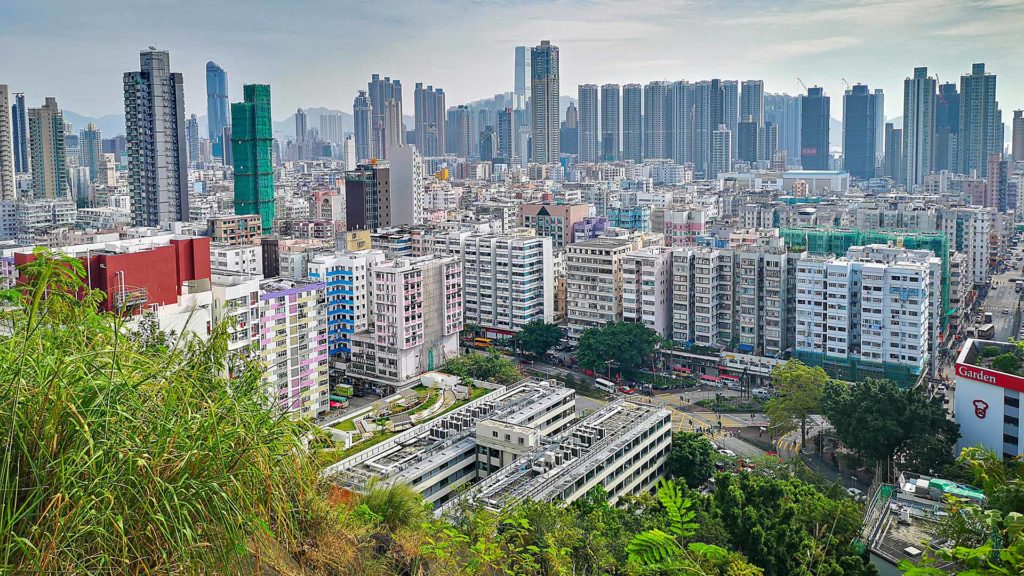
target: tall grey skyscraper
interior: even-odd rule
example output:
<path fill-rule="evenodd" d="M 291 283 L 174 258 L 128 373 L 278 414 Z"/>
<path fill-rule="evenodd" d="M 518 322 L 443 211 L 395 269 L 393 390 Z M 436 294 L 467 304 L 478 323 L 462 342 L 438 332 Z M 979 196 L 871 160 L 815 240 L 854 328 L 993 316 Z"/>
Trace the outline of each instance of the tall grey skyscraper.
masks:
<path fill-rule="evenodd" d="M 904 85 L 903 145 L 903 160 L 904 166 L 902 170 L 903 183 L 908 190 L 924 182 L 925 176 L 932 172 L 932 162 L 934 157 L 933 140 L 935 125 L 936 78 L 928 76 L 927 67 L 916 67 L 912 78 L 906 78 Z"/>
<path fill-rule="evenodd" d="M 700 81 L 693 84 L 693 159 L 696 174 L 704 178 L 709 178 L 711 173 L 712 119 L 715 115 L 713 111 L 717 100 L 714 96 L 716 89 L 713 81 Z"/>
<path fill-rule="evenodd" d="M 785 152 L 788 160 L 795 162 L 800 158 L 801 106 L 801 97 L 785 94 L 767 94 L 765 98 L 765 114 L 767 123 L 771 123 L 778 127 L 778 148 Z"/>
<path fill-rule="evenodd" d="M 11 125 L 12 119 L 9 87 L 5 84 L 0 84 L 0 201 L 12 201 L 17 199 L 17 192 L 15 186 L 14 156 Z"/>
<path fill-rule="evenodd" d="M 451 133 L 450 143 L 449 141 L 450 152 L 455 154 L 458 158 L 469 158 L 474 148 L 471 121 L 471 112 L 467 105 L 460 105 L 449 110 L 448 127 Z"/>
<path fill-rule="evenodd" d="M 828 170 L 829 164 L 830 97 L 824 95 L 823 89 L 815 86 L 808 89 L 806 95 L 802 97 L 801 112 L 801 165 L 804 170 Z"/>
<path fill-rule="evenodd" d="M 372 109 L 371 153 L 373 157 L 384 159 L 386 155 L 389 137 L 393 140 L 400 138 L 399 144 L 404 143 L 404 127 L 400 121 L 398 126 L 388 126 L 388 119 L 394 120 L 396 116 L 401 122 L 402 114 L 402 88 L 400 80 L 392 80 L 388 77 L 381 78 L 379 74 L 373 74 L 368 84 L 368 92 Z M 388 106 L 388 101 L 393 99 L 394 103 Z"/>
<path fill-rule="evenodd" d="M 445 128 L 446 112 L 445 95 L 443 89 L 416 83 L 414 95 L 415 133 L 417 147 L 424 157 L 433 157 L 443 155 L 445 148 Z"/>
<path fill-rule="evenodd" d="M 531 57 L 529 49 L 525 46 L 517 46 L 515 49 L 515 68 L 514 91 L 514 100 L 513 105 L 516 110 L 525 110 L 527 105 L 527 101 L 531 94 Z"/>
<path fill-rule="evenodd" d="M 561 154 L 569 154 L 576 155 L 579 151 L 579 114 L 577 106 L 574 102 L 570 102 L 567 106 L 565 112 L 564 121 L 561 123 L 559 141 Z"/>
<path fill-rule="evenodd" d="M 960 110 L 960 99 L 957 83 L 945 83 L 938 86 L 938 93 L 936 97 L 935 114 L 934 158 L 932 170 L 936 172 L 944 170 L 955 171 L 957 166 L 957 145 L 959 134 Z"/>
<path fill-rule="evenodd" d="M 884 135 L 885 113 L 885 104 L 884 93 L 882 89 L 876 88 L 873 93 L 874 97 L 875 111 L 875 133 L 876 153 L 875 166 L 881 167 L 884 153 Z"/>
<path fill-rule="evenodd" d="M 294 160 L 306 160 L 310 159 L 310 143 L 308 139 L 309 130 L 308 125 L 308 115 L 302 108 L 298 108 L 294 114 L 295 132 L 294 146 L 295 151 Z"/>
<path fill-rule="evenodd" d="M 644 89 L 644 143 L 643 158 L 648 159 L 659 159 L 668 158 L 668 116 L 666 108 L 669 83 L 664 81 L 654 81 L 647 84 Z"/>
<path fill-rule="evenodd" d="M 904 182 L 903 171 L 905 168 L 905 164 L 903 160 L 903 130 L 899 128 L 895 128 L 892 122 L 885 124 L 885 134 L 884 138 L 885 158 L 883 165 L 884 175 L 896 183 Z"/>
<path fill-rule="evenodd" d="M 323 141 L 332 143 L 336 146 L 340 147 L 344 141 L 343 118 L 342 113 L 326 112 L 320 115 L 319 121 L 320 137 Z"/>
<path fill-rule="evenodd" d="M 15 174 L 25 174 L 30 172 L 28 129 L 27 110 L 24 93 L 14 93 L 11 105 L 11 111 L 12 125 L 11 123 Z"/>
<path fill-rule="evenodd" d="M 764 85 L 763 80 L 748 80 L 742 82 L 741 87 L 742 89 L 740 103 L 739 116 L 741 120 L 751 117 L 753 121 L 759 126 L 763 126 L 765 121 L 765 108 Z"/>
<path fill-rule="evenodd" d="M 38 199 L 69 199 L 70 186 L 66 163 L 63 115 L 54 98 L 47 97 L 43 106 L 39 108 L 30 108 L 28 112 L 29 136 L 31 152 L 32 182 L 33 198 Z"/>
<path fill-rule="evenodd" d="M 579 124 L 578 128 L 579 140 L 579 161 L 592 163 L 600 160 L 599 136 L 599 107 L 598 86 L 594 84 L 585 84 L 578 87 Z"/>
<path fill-rule="evenodd" d="M 642 117 L 642 88 L 640 84 L 627 84 L 623 86 L 622 99 L 622 159 L 637 162 L 641 162 L 643 158 Z"/>
<path fill-rule="evenodd" d="M 1013 112 L 1012 131 L 1012 157 L 1014 161 L 1020 162 L 1024 161 L 1024 110 L 1016 110 Z"/>
<path fill-rule="evenodd" d="M 752 116 L 748 115 L 739 122 L 736 138 L 736 156 L 737 160 L 749 163 L 754 166 L 762 157 L 761 153 L 764 147 L 763 143 L 759 141 L 759 137 L 764 138 L 763 128 L 759 126 Z"/>
<path fill-rule="evenodd" d="M 188 155 L 188 161 L 191 163 L 196 163 L 200 161 L 199 125 L 197 116 L 193 113 L 186 121 L 186 147 Z"/>
<path fill-rule="evenodd" d="M 189 220 L 189 207 L 183 86 L 182 74 L 171 72 L 168 52 L 150 48 L 140 53 L 140 70 L 125 73 L 123 78 L 126 122 L 127 155 L 129 163 L 129 178 L 132 200 L 133 219 L 136 226 L 158 226 L 166 223 Z"/>
<path fill-rule="evenodd" d="M 231 123 L 228 109 L 229 101 L 227 73 L 215 62 L 209 61 L 206 65 L 206 74 L 208 135 L 211 142 L 212 153 L 214 157 L 223 158 L 223 128 Z M 227 147 L 232 144 L 226 143 Z"/>
<path fill-rule="evenodd" d="M 541 44 L 531 49 L 530 79 L 531 85 L 531 135 L 532 161 L 541 164 L 550 164 L 559 162 L 560 146 L 559 117 L 559 49 L 545 39 Z"/>
<path fill-rule="evenodd" d="M 845 91 L 843 110 L 843 148 L 844 168 L 853 177 L 864 180 L 874 178 L 877 152 L 879 145 L 876 141 L 876 115 L 878 109 L 875 98 L 879 91 L 872 93 L 866 84 L 858 84 Z"/>
<path fill-rule="evenodd" d="M 972 67 L 972 72 L 961 76 L 960 89 L 960 121 L 957 145 L 958 169 L 961 174 L 970 174 L 975 169 L 980 176 L 986 176 L 988 169 L 988 158 L 990 154 L 1002 154 L 1003 138 L 1001 112 L 996 101 L 996 75 L 985 72 L 985 63 L 974 63 Z"/>
<path fill-rule="evenodd" d="M 720 174 L 731 171 L 731 160 L 733 156 L 732 145 L 732 134 L 727 125 L 721 123 L 712 134 L 711 158 L 709 178 L 717 178 Z"/>
<path fill-rule="evenodd" d="M 359 90 L 354 100 L 353 107 L 355 150 L 358 162 L 369 161 L 373 156 L 372 143 L 372 123 L 373 111 L 371 102 L 366 91 Z M 352 170 L 356 167 L 352 166 L 348 170 Z"/>
<path fill-rule="evenodd" d="M 693 163 L 693 86 L 686 81 L 676 81 L 669 86 L 666 101 L 667 131 L 667 153 L 678 164 Z"/>
<path fill-rule="evenodd" d="M 621 158 L 621 90 L 619 84 L 604 84 L 601 88 L 600 102 L 601 110 L 601 160 L 607 162 L 616 161 Z"/>
<path fill-rule="evenodd" d="M 94 123 L 89 123 L 85 129 L 80 131 L 80 165 L 89 169 L 90 178 L 94 183 L 98 178 L 102 155 L 102 133 Z"/>
<path fill-rule="evenodd" d="M 514 108 L 508 107 L 503 110 L 499 110 L 497 114 L 497 152 L 498 158 L 506 164 L 511 165 L 515 164 L 516 150 L 516 130 L 514 114 Z"/>
<path fill-rule="evenodd" d="M 722 123 L 728 127 L 732 135 L 736 135 L 739 119 L 739 83 L 734 80 L 726 80 L 721 82 L 721 91 Z M 735 154 L 735 146 L 731 152 Z"/>

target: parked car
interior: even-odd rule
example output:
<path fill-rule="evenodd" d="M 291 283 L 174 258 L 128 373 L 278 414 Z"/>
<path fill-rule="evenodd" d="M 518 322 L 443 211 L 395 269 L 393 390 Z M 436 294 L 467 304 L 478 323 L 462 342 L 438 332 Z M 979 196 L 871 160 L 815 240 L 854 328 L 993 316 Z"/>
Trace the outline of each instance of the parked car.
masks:
<path fill-rule="evenodd" d="M 846 489 L 846 491 L 851 497 L 860 502 L 866 500 L 866 497 L 863 491 L 857 488 L 851 487 Z"/>
<path fill-rule="evenodd" d="M 731 450 L 727 449 L 719 449 L 718 452 L 720 454 L 727 457 L 734 458 L 737 456 L 736 453 Z"/>

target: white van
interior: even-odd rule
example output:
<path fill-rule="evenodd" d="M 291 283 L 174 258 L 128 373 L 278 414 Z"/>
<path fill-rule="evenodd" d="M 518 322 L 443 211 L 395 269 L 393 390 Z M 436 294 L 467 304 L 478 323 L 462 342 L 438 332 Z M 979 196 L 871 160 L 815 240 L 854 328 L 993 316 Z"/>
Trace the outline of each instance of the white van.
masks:
<path fill-rule="evenodd" d="M 765 388 L 757 388 L 752 390 L 752 394 L 754 398 L 761 400 L 766 400 L 771 399 L 772 395 L 771 391 Z"/>

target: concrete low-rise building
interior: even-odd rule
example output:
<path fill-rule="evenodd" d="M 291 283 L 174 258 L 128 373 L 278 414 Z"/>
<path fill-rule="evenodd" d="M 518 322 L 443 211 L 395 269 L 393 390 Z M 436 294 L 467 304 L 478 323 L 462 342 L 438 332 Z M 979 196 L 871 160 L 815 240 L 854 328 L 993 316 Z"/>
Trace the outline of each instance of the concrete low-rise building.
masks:
<path fill-rule="evenodd" d="M 1023 437 L 1020 430 L 1021 398 L 1024 393 L 1024 377 L 1000 371 L 986 364 L 984 351 L 992 346 L 1000 354 L 1015 352 L 1017 347 L 1013 343 L 968 339 L 961 349 L 955 363 L 954 413 L 961 435 L 957 445 L 957 452 L 964 447 L 983 446 L 1004 459 L 1013 459 L 1024 453 Z"/>

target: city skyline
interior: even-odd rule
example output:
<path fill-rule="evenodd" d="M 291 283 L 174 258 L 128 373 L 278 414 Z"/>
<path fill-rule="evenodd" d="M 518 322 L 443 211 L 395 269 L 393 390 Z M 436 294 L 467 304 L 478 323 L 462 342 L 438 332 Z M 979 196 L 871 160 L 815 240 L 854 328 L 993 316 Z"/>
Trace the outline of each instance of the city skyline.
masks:
<path fill-rule="evenodd" d="M 996 100 L 1007 113 L 1024 105 L 1024 63 L 1014 56 L 1013 35 L 1024 12 L 1024 4 L 1003 0 L 978 1 L 936 9 L 922 0 L 899 2 L 810 3 L 800 2 L 744 3 L 726 6 L 668 2 L 654 4 L 598 2 L 558 2 L 562 16 L 552 17 L 548 4 L 492 5 L 437 3 L 371 8 L 358 4 L 307 2 L 308 10 L 266 4 L 246 11 L 231 2 L 205 8 L 208 18 L 194 19 L 187 3 L 152 7 L 145 18 L 161 18 L 169 24 L 156 29 L 142 25 L 141 15 L 116 2 L 88 8 L 63 7 L 42 18 L 40 3 L 13 1 L 0 28 L 0 48 L 7 53 L 26 53 L 18 48 L 46 36 L 46 42 L 29 57 L 9 63 L 4 80 L 33 103 L 55 95 L 64 108 L 90 117 L 120 113 L 120 74 L 148 44 L 170 52 L 184 77 L 186 113 L 206 114 L 205 65 L 211 59 L 222 66 L 230 78 L 229 93 L 240 94 L 242 83 L 263 82 L 276 86 L 273 116 L 282 119 L 299 107 L 322 106 L 348 112 L 352 99 L 373 72 L 404 81 L 407 93 L 416 82 L 444 87 L 449 107 L 514 90 L 514 47 L 536 45 L 544 38 L 561 49 L 561 95 L 575 95 L 578 84 L 646 84 L 654 80 L 763 79 L 765 93 L 803 93 L 797 77 L 834 97 L 832 115 L 841 119 L 843 79 L 884 89 L 887 120 L 902 115 L 902 82 L 919 66 L 926 66 L 944 82 L 957 82 L 978 61 L 1000 78 Z M 55 54 L 89 52 L 89 64 L 55 71 L 41 67 L 51 50 Z M 700 21 L 702 30 L 715 29 L 713 48 L 701 34 L 678 34 L 679 28 Z M 328 31 L 340 27 L 347 32 L 341 45 Z M 47 35 L 55 28 L 68 32 L 57 38 Z M 438 21 L 435 13 L 442 8 L 449 18 Z M 600 53 L 615 54 L 616 58 L 596 57 Z M 429 18 L 431 27 L 416 27 Z M 510 22 L 496 29 L 495 21 Z M 219 25 L 231 18 L 232 27 Z"/>

